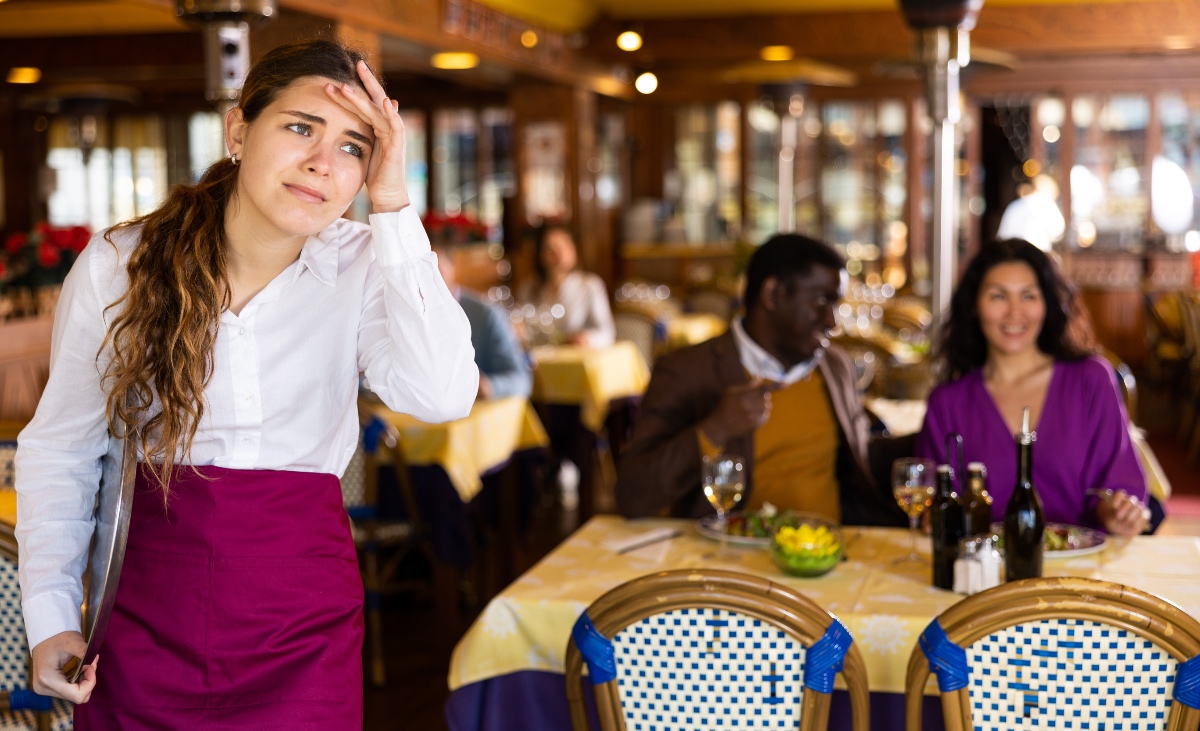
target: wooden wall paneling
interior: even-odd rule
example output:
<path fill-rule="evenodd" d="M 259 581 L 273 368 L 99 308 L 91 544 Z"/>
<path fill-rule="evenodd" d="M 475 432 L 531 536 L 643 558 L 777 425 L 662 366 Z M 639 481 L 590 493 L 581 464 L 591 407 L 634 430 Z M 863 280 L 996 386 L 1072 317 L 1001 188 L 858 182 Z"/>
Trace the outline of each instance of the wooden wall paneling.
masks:
<path fill-rule="evenodd" d="M 907 286 L 911 288 L 914 283 L 914 263 L 922 260 L 928 263 L 929 258 L 928 247 L 929 221 L 925 214 L 925 186 L 924 173 L 927 167 L 928 136 L 921 120 L 926 118 L 926 105 L 923 97 L 909 97 L 906 105 L 907 113 L 906 142 L 908 150 L 908 163 L 906 168 L 908 194 L 906 210 L 906 222 L 908 230 L 908 244 L 905 261 L 908 278 Z M 928 277 L 928 264 L 925 268 Z"/>
<path fill-rule="evenodd" d="M 1147 100 L 1149 104 L 1149 114 L 1145 139 L 1144 166 L 1141 172 L 1142 178 L 1145 182 L 1145 197 L 1153 203 L 1153 160 L 1161 151 L 1161 126 L 1157 90 L 1148 90 L 1147 95 Z M 1152 206 L 1147 207 L 1147 219 L 1144 230 L 1152 238 L 1160 238 L 1163 233 L 1154 220 L 1152 213 Z"/>
<path fill-rule="evenodd" d="M 672 155 L 673 145 L 668 141 L 673 139 L 666 107 L 653 102 L 636 102 L 630 105 L 629 114 L 630 182 L 629 197 L 631 203 L 643 198 L 662 199 L 664 175 L 668 159 Z"/>
<path fill-rule="evenodd" d="M 1070 93 L 1059 93 L 1064 105 L 1064 119 L 1060 130 L 1061 134 L 1059 152 L 1060 163 L 1057 170 L 1056 179 L 1060 193 L 1058 202 L 1064 218 L 1066 229 L 1062 240 L 1065 247 L 1075 241 L 1072 213 L 1070 170 L 1075 155 L 1076 143 L 1075 127 L 1072 116 L 1072 106 L 1074 102 L 1074 95 Z"/>
<path fill-rule="evenodd" d="M 751 141 L 753 133 L 749 120 L 748 108 L 753 100 L 744 100 L 739 103 L 739 138 L 737 142 L 739 146 L 739 197 L 738 201 L 739 211 L 738 229 L 743 235 L 747 228 L 748 214 L 748 197 L 747 192 L 754 148 Z M 714 153 L 713 161 L 717 160 Z M 774 230 L 778 230 L 777 223 Z"/>
<path fill-rule="evenodd" d="M 356 50 L 365 56 L 369 64 L 377 74 L 381 74 L 383 70 L 382 57 L 382 50 L 380 34 L 373 29 L 361 27 L 354 24 L 343 22 L 337 22 L 334 28 L 335 37 L 344 44 Z"/>
<path fill-rule="evenodd" d="M 568 139 L 568 155 L 572 147 L 571 140 L 575 141 L 574 167 L 575 175 L 574 183 L 567 194 L 573 201 L 575 227 L 579 234 L 579 245 L 582 263 L 585 269 L 599 275 L 611 287 L 614 281 L 614 257 L 611 227 L 602 214 L 596 194 L 597 175 L 591 170 L 591 163 L 598 155 L 596 136 L 597 128 L 597 96 L 587 88 L 577 86 L 572 90 L 573 112 L 571 124 L 574 128 L 573 133 Z"/>
<path fill-rule="evenodd" d="M 982 197 L 982 115 L 979 106 L 974 104 L 966 104 L 963 111 L 963 119 L 969 126 L 966 132 L 965 142 L 967 167 L 965 184 L 963 188 L 963 200 L 959 201 L 959 207 L 964 219 L 963 226 L 965 234 L 964 248 L 959 258 L 957 269 L 960 277 L 968 263 L 980 249 L 982 236 L 981 227 L 981 216 L 976 215 L 971 211 L 970 204 L 975 197 Z"/>

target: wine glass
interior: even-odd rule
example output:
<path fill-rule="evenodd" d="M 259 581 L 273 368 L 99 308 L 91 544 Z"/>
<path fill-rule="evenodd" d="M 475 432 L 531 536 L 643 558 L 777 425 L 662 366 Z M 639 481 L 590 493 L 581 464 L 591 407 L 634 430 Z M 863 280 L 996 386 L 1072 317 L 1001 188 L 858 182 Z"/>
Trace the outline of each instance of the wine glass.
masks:
<path fill-rule="evenodd" d="M 930 459 L 904 458 L 893 461 L 892 471 L 892 486 L 894 498 L 909 518 L 911 545 L 909 554 L 893 561 L 893 563 L 911 562 L 923 562 L 917 551 L 917 530 L 919 517 L 931 503 L 935 489 L 936 464 Z"/>
<path fill-rule="evenodd" d="M 723 455 L 716 457 L 702 457 L 702 480 L 704 495 L 717 512 L 718 518 L 718 528 L 721 534 L 719 555 L 725 555 L 727 546 L 727 525 L 726 516 L 742 499 L 745 488 L 745 474 L 744 463 L 741 457 L 732 455 Z"/>

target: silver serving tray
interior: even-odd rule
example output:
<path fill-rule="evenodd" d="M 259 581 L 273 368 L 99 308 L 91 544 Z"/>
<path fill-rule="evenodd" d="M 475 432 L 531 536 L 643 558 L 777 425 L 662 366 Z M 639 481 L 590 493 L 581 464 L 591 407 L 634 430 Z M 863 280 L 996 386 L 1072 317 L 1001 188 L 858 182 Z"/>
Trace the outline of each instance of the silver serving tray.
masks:
<path fill-rule="evenodd" d="M 84 635 L 87 640 L 87 647 L 81 663 L 73 661 L 63 668 L 72 683 L 77 682 L 83 673 L 83 668 L 93 662 L 103 641 L 115 601 L 127 542 L 133 501 L 137 458 L 137 446 L 134 439 L 110 435 L 108 452 L 101 459 L 102 468 L 95 515 L 95 531 L 91 545 L 83 609 Z"/>

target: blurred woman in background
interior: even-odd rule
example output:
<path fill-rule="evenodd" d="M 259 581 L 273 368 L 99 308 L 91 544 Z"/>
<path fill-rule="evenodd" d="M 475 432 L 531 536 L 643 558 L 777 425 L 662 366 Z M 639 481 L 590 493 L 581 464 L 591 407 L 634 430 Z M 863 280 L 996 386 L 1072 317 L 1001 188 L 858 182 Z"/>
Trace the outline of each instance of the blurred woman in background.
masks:
<path fill-rule="evenodd" d="M 535 252 L 534 265 L 536 277 L 519 291 L 517 301 L 534 305 L 540 312 L 561 304 L 563 310 L 557 324 L 566 342 L 576 345 L 595 347 L 607 347 L 615 342 L 615 328 L 607 291 L 603 281 L 599 276 L 577 269 L 578 257 L 575 243 L 568 229 L 560 225 L 547 225 L 539 231 Z"/>

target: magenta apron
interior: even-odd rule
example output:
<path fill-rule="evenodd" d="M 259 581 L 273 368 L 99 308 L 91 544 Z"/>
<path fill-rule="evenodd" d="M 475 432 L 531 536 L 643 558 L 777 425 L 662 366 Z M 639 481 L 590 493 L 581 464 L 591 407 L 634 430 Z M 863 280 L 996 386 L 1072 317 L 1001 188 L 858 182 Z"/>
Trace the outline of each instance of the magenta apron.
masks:
<path fill-rule="evenodd" d="M 161 494 L 139 471 L 126 556 L 110 625 L 99 655 L 98 683 L 89 703 L 75 708 L 77 731 L 223 731 L 231 729 L 357 731 L 362 728 L 362 686 L 363 588 L 337 477 L 328 474 L 201 467 L 200 476 L 181 468 L 171 486 L 170 513 L 164 512 Z"/>

